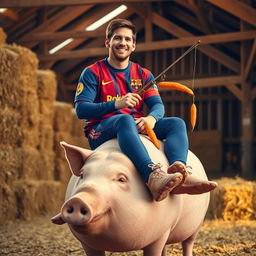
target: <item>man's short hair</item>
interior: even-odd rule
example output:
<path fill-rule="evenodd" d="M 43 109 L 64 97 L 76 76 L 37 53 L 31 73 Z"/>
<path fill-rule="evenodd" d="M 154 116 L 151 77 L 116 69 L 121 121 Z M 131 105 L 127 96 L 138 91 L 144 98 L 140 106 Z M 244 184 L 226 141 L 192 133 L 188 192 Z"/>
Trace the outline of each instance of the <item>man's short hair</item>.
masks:
<path fill-rule="evenodd" d="M 113 35 L 115 30 L 119 28 L 128 28 L 132 30 L 133 35 L 133 39 L 135 42 L 136 38 L 136 32 L 135 27 L 131 21 L 124 19 L 115 19 L 111 21 L 110 21 L 106 29 L 106 39 L 110 40 L 111 39 Z"/>

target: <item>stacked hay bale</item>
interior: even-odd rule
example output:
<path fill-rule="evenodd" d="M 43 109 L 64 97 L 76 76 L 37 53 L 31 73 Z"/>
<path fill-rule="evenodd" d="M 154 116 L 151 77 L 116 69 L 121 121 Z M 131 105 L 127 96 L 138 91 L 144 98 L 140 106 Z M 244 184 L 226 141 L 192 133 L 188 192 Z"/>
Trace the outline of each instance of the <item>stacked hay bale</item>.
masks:
<path fill-rule="evenodd" d="M 44 83 L 39 83 L 40 87 L 38 90 L 37 76 L 38 61 L 34 53 L 27 49 L 16 45 L 1 45 L 0 50 L 0 120 L 0 147 L 1 151 L 0 158 L 1 162 L 0 201 L 1 212 L 0 221 L 17 218 L 31 219 L 32 217 L 57 210 L 58 204 L 55 204 L 63 197 L 63 193 L 59 193 L 62 183 L 54 181 L 53 177 L 54 169 L 53 161 L 54 157 L 53 148 L 49 145 L 46 149 L 42 142 L 44 127 L 41 120 L 48 120 L 49 126 L 52 126 L 53 116 L 52 121 L 42 109 L 41 100 L 45 100 L 46 93 L 41 91 Z M 53 91 L 56 90 L 56 82 L 47 86 L 53 86 Z M 50 103 L 55 98 L 56 92 L 51 96 Z M 52 197 L 48 198 L 49 193 L 54 195 L 56 200 Z"/>
<path fill-rule="evenodd" d="M 256 182 L 247 181 L 237 177 L 236 179 L 227 178 L 223 178 L 217 181 L 219 185 L 217 189 L 213 190 L 211 193 L 211 199 L 207 215 L 208 218 L 218 218 L 230 221 L 256 219 L 255 209 L 256 209 Z"/>
<path fill-rule="evenodd" d="M 83 134 L 83 130 L 84 122 L 77 118 L 74 110 L 72 105 L 67 103 L 61 102 L 55 102 L 54 105 L 54 149 L 56 153 L 55 164 L 55 180 L 60 180 L 63 184 L 67 184 L 71 174 L 67 162 L 65 158 L 64 152 L 60 145 L 61 140 L 62 141 L 82 147 L 88 148 L 88 143 L 86 139 Z"/>
<path fill-rule="evenodd" d="M 0 26 L 0 45 L 7 43 L 6 42 L 6 35 L 2 28 Z"/>

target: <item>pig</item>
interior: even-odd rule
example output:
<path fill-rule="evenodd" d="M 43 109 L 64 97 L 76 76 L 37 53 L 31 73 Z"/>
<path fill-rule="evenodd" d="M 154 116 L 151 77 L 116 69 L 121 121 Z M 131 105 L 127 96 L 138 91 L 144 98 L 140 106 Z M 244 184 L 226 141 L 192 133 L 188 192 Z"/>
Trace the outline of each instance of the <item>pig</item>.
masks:
<path fill-rule="evenodd" d="M 52 218 L 52 222 L 59 225 L 67 223 L 72 233 L 81 243 L 87 256 L 105 256 L 105 251 L 118 252 L 124 252 L 142 249 L 145 256 L 162 256 L 166 255 L 165 245 L 182 242 L 183 256 L 192 256 L 193 245 L 197 234 L 206 214 L 209 202 L 209 192 L 197 195 L 181 194 L 170 194 L 166 199 L 160 202 L 154 201 L 147 187 L 130 159 L 121 152 L 116 138 L 104 143 L 93 151 L 61 142 L 72 174 L 66 192 L 65 201 L 59 214 Z M 148 151 L 154 163 L 159 163 L 163 165 L 163 170 L 167 170 L 169 163 L 163 151 L 163 142 L 159 151 L 146 137 L 141 135 L 141 139 Z M 203 166 L 195 154 L 189 151 L 187 164 L 192 167 L 191 171 L 193 176 L 207 180 Z"/>

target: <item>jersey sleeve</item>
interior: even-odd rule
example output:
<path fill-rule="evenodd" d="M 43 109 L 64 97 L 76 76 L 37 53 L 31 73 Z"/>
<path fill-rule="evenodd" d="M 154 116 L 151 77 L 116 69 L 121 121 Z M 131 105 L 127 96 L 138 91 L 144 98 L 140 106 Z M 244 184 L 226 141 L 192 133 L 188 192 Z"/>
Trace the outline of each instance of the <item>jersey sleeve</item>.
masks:
<path fill-rule="evenodd" d="M 158 91 L 157 85 L 154 82 L 149 89 L 144 93 L 144 99 L 145 103 L 149 109 L 149 111 L 148 115 L 150 115 L 154 117 L 157 121 L 164 116 L 165 112 L 164 107 L 162 100 Z M 145 73 L 147 76 L 145 80 L 145 84 L 150 83 L 148 82 L 154 81 L 154 77 L 152 73 L 149 71 L 147 69 Z"/>
<path fill-rule="evenodd" d="M 98 83 L 97 79 L 95 75 L 89 68 L 85 68 L 80 77 L 79 80 L 76 91 L 75 98 L 74 102 L 83 101 L 93 102 L 94 101 L 97 94 L 97 89 Z"/>
<path fill-rule="evenodd" d="M 94 103 L 97 94 L 98 80 L 93 72 L 88 68 L 86 68 L 82 73 L 80 77 L 75 96 L 75 107 L 78 118 L 83 119 L 87 119 L 100 118 L 105 115 L 114 111 L 115 109 L 115 103 L 114 101 Z"/>

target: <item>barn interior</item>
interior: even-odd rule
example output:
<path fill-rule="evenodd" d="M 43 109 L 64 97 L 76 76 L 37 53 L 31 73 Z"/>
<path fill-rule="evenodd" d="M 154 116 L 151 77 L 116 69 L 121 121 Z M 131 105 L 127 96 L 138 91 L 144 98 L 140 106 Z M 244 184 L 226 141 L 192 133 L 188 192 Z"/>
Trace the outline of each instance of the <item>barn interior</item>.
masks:
<path fill-rule="evenodd" d="M 0 112 L 1 119 L 0 150 L 0 187 L 0 223 L 18 219 L 28 220 L 58 211 L 63 201 L 63 197 L 70 173 L 64 154 L 58 143 L 63 140 L 85 148 L 89 147 L 83 132 L 83 120 L 78 120 L 75 114 L 73 102 L 79 76 L 85 67 L 106 56 L 107 50 L 104 45 L 106 27 L 110 19 L 123 18 L 131 20 L 137 28 L 137 41 L 136 50 L 130 59 L 149 69 L 156 76 L 186 52 L 189 48 L 200 40 L 198 47 L 178 61 L 160 80 L 177 82 L 186 85 L 194 91 L 197 110 L 197 121 L 195 129 L 191 132 L 189 107 L 192 101 L 191 96 L 179 91 L 158 88 L 165 106 L 166 116 L 177 116 L 183 118 L 187 125 L 191 150 L 200 158 L 210 179 L 225 177 L 242 177 L 231 181 L 227 178 L 220 183 L 220 189 L 215 195 L 208 212 L 209 216 L 226 220 L 255 219 L 256 199 L 256 187 L 254 182 L 256 171 L 256 54 L 256 0 L 250 0 L 173 0 L 169 1 L 101 0 L 22 0 L 16 1 L 0 0 Z"/>

